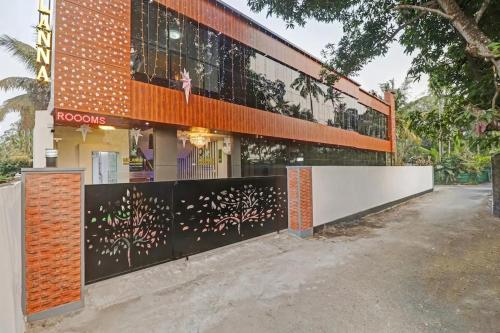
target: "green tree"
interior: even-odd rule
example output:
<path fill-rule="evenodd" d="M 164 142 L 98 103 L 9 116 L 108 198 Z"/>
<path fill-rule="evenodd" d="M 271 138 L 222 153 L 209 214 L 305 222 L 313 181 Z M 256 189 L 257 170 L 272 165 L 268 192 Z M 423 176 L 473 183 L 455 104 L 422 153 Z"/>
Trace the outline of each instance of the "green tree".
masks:
<path fill-rule="evenodd" d="M 5 101 L 0 107 L 0 121 L 2 121 L 8 113 L 17 112 L 20 114 L 20 129 L 30 132 L 34 125 L 34 114 L 36 110 L 43 110 L 47 108 L 50 96 L 50 85 L 39 83 L 36 79 L 27 77 L 8 77 L 0 80 L 0 90 L 7 91 L 16 91 L 20 90 L 24 92 L 23 94 L 16 96 Z M 0 36 L 0 48 L 4 49 L 14 57 L 18 59 L 34 77 L 36 74 L 37 65 L 36 58 L 36 49 L 29 45 L 6 35 Z"/>
<path fill-rule="evenodd" d="M 500 92 L 500 45 L 500 25 L 498 21 L 500 14 L 500 0 L 484 0 L 480 1 L 460 0 L 377 0 L 365 1 L 343 0 L 330 1 L 320 0 L 247 0 L 251 9 L 258 12 L 266 10 L 268 15 L 273 15 L 283 18 L 289 26 L 304 25 L 308 19 L 315 19 L 322 22 L 341 22 L 345 33 L 337 45 L 329 44 L 324 51 L 326 72 L 338 72 L 344 75 L 353 75 L 360 71 L 364 65 L 376 57 L 387 54 L 391 43 L 397 41 L 404 46 L 407 53 L 415 55 L 410 73 L 417 80 L 423 72 L 429 74 L 435 87 L 441 84 L 454 86 L 453 93 L 467 96 L 466 103 L 484 111 L 489 110 L 493 113 L 489 126 L 490 130 L 498 129 L 498 107 Z"/>
<path fill-rule="evenodd" d="M 300 76 L 295 79 L 291 85 L 291 89 L 292 88 L 299 92 L 300 96 L 304 98 L 309 98 L 310 102 L 310 110 L 312 114 L 314 113 L 313 106 L 313 98 L 318 101 L 320 96 L 324 95 L 323 91 L 317 82 L 309 76 L 302 73 L 298 75 Z"/>
<path fill-rule="evenodd" d="M 6 131 L 0 138 L 0 160 L 6 160 L 12 158 L 20 158 L 22 157 L 31 158 L 32 154 L 32 137 L 31 132 L 20 129 L 20 124 L 16 123 L 11 125 L 11 128 Z"/>

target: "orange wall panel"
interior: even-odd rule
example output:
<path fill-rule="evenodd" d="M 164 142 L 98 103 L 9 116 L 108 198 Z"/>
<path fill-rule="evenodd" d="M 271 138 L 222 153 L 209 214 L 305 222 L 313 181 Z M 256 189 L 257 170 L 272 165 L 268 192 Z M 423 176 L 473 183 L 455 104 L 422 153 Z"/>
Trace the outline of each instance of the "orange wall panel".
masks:
<path fill-rule="evenodd" d="M 348 131 L 320 124 L 268 112 L 226 102 L 195 95 L 191 96 L 189 104 L 186 104 L 183 92 L 139 82 L 131 81 L 131 108 L 130 117 L 136 119 L 142 119 L 153 122 L 173 124 L 187 126 L 197 126 L 226 131 L 298 140 L 353 147 L 357 148 L 389 152 L 391 148 L 390 141 L 382 140 L 362 135 L 352 131 Z"/>
<path fill-rule="evenodd" d="M 367 137 L 356 133 L 216 100 L 194 95 L 187 106 L 182 92 L 134 81 L 130 77 L 130 56 L 131 0 L 57 0 L 56 5 L 54 80 L 54 109 L 119 116 L 124 118 L 187 126 L 198 126 L 235 132 L 346 146 L 383 151 L 391 151 L 390 141 Z M 246 20 L 211 0 L 159 0 L 164 5 L 227 35 L 272 57 L 317 78 L 322 65 L 318 61 L 278 40 Z M 338 89 L 356 98 L 363 104 L 386 114 L 390 114 L 390 106 L 361 90 L 358 84 L 346 78 L 342 78 L 335 84 Z"/>
<path fill-rule="evenodd" d="M 130 1 L 116 0 L 57 0 L 56 5 L 54 79 L 54 108 L 59 109 L 65 109 L 104 114 L 125 115 L 129 112 L 130 78 Z"/>
<path fill-rule="evenodd" d="M 389 105 L 385 102 L 375 98 L 360 88 L 358 98 L 359 96 L 358 102 L 366 106 L 374 109 L 386 115 L 389 115 L 391 110 Z"/>

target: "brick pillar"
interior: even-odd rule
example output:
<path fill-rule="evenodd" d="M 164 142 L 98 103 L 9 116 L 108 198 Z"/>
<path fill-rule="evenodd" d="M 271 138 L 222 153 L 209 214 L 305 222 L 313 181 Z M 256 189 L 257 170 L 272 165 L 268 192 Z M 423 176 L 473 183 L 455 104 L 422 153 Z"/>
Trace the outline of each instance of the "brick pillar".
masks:
<path fill-rule="evenodd" d="M 23 174 L 23 294 L 23 308 L 28 320 L 38 320 L 62 313 L 75 310 L 83 306 L 83 285 L 84 281 L 83 266 L 83 253 L 82 249 L 83 241 L 83 201 L 84 177 L 83 170 L 47 169 L 24 169 Z"/>
<path fill-rule="evenodd" d="M 500 217 L 500 154 L 496 154 L 498 155 L 493 156 L 492 161 L 492 171 L 493 191 L 493 212 L 494 216 L 499 217 Z"/>
<path fill-rule="evenodd" d="M 388 136 L 391 143 L 391 150 L 392 156 L 391 161 L 394 161 L 397 148 L 397 143 L 396 120 L 396 101 L 395 97 L 394 92 L 390 91 L 385 91 L 384 96 L 384 100 L 388 103 L 390 107 L 390 111 L 388 129 Z M 390 163 L 393 164 L 395 163 Z"/>
<path fill-rule="evenodd" d="M 313 232 L 313 219 L 312 186 L 312 167 L 288 167 L 287 172 L 288 180 L 288 201 L 289 205 L 288 210 L 289 232 L 303 238 L 312 236 Z"/>

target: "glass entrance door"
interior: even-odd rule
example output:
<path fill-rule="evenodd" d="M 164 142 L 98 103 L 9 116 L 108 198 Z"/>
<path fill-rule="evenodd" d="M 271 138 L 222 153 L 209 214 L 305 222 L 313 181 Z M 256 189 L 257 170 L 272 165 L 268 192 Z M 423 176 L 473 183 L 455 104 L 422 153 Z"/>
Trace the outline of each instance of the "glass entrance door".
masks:
<path fill-rule="evenodd" d="M 110 184 L 117 183 L 118 156 L 118 152 L 92 152 L 92 168 L 93 184 Z"/>

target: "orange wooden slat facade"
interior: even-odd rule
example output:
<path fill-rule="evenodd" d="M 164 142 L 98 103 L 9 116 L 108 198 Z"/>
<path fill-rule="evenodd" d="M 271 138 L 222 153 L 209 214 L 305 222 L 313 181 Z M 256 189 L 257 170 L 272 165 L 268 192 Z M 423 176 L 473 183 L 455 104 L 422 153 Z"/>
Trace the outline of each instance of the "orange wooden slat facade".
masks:
<path fill-rule="evenodd" d="M 130 78 L 130 56 L 131 0 L 57 0 L 56 9 L 54 80 L 54 109 L 119 116 L 130 119 L 187 126 L 196 126 L 226 131 L 313 142 L 389 152 L 394 151 L 394 130 L 390 130 L 390 140 L 382 140 L 327 126 L 204 97 L 193 95 L 188 106 L 180 91 L 134 81 Z M 212 0 L 159 0 L 162 4 L 247 45 L 273 58 L 314 77 L 318 78 L 321 64 L 303 52 L 280 41 L 242 17 Z M 365 92 L 352 80 L 341 78 L 336 85 L 338 89 L 358 99 L 360 103 L 390 116 L 394 111 L 388 102 L 381 101 Z"/>

